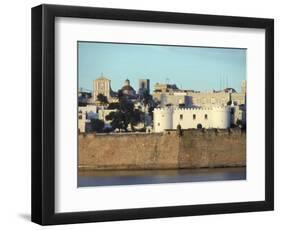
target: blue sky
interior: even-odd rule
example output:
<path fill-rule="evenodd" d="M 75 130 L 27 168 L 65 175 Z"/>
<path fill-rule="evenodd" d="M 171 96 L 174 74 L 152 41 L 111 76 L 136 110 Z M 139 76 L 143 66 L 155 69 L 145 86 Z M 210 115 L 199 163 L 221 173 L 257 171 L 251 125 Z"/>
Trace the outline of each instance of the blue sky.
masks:
<path fill-rule="evenodd" d="M 183 89 L 192 89 L 202 91 L 218 90 L 224 86 L 232 87 L 240 92 L 240 85 L 242 80 L 246 79 L 246 49 L 215 48 L 176 46 L 146 45 L 87 42 L 78 42 L 78 78 L 79 88 L 92 90 L 92 81 L 102 74 L 111 80 L 111 87 L 115 92 L 122 87 L 125 79 L 129 79 L 133 87 L 138 90 L 138 78 L 150 79 L 151 91 L 156 82 L 174 84 Z"/>

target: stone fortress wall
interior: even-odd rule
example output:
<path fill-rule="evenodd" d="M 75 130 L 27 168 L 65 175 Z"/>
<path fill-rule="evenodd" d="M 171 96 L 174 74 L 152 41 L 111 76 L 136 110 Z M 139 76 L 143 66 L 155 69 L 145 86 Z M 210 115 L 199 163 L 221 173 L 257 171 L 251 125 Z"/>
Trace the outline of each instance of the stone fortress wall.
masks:
<path fill-rule="evenodd" d="M 239 129 L 219 130 L 212 129 L 208 130 L 183 130 L 182 137 L 175 131 L 167 131 L 163 133 L 143 134 L 79 134 L 78 153 L 79 169 L 109 170 L 120 169 L 170 169 L 193 168 L 228 167 L 241 167 L 246 165 L 246 133 Z"/>

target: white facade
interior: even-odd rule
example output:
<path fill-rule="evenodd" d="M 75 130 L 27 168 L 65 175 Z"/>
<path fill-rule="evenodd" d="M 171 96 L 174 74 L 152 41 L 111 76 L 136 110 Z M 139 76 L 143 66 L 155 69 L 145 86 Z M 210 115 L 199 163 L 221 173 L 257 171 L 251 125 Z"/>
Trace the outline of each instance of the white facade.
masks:
<path fill-rule="evenodd" d="M 180 92 L 176 92 L 172 94 L 166 93 L 161 93 L 160 96 L 160 103 L 161 107 L 165 107 L 167 104 L 171 104 L 173 106 L 178 106 L 182 104 L 182 105 L 187 106 L 188 104 L 188 95 L 187 97 L 186 93 Z"/>
<path fill-rule="evenodd" d="M 84 133 L 86 129 L 86 123 L 87 123 L 90 121 L 86 119 L 86 115 L 85 113 L 83 114 L 79 114 L 78 124 L 78 128 L 79 132 Z"/>
<path fill-rule="evenodd" d="M 78 109 L 78 127 L 79 131 L 83 133 L 84 132 L 86 131 L 87 127 L 89 127 L 90 123 L 92 119 L 98 119 L 97 107 L 93 105 L 88 105 L 86 106 L 79 106 Z"/>
<path fill-rule="evenodd" d="M 201 108 L 177 108 L 175 109 L 168 107 L 164 108 L 158 108 L 153 111 L 154 115 L 154 132 L 162 132 L 166 129 L 176 129 L 179 124 L 182 129 L 195 129 L 200 127 L 205 128 L 214 128 L 225 129 L 230 127 L 231 123 L 231 119 L 230 108 L 228 107 Z"/>
<path fill-rule="evenodd" d="M 162 132 L 166 129 L 172 129 L 173 127 L 173 108 L 169 107 L 165 107 L 165 108 L 154 109 L 153 114 L 153 120 L 154 128 L 154 132 Z"/>
<path fill-rule="evenodd" d="M 88 105 L 86 106 L 79 106 L 78 109 L 78 113 L 81 114 L 86 115 L 86 119 L 92 120 L 90 119 L 96 119 L 98 118 L 97 107 L 94 105 Z"/>

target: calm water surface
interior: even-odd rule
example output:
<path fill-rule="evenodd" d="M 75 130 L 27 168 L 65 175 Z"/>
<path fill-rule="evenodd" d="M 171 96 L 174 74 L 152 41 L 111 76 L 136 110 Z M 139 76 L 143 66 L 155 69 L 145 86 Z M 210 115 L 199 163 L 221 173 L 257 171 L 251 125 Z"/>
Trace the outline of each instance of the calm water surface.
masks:
<path fill-rule="evenodd" d="M 97 186 L 121 185 L 144 184 L 170 183 L 183 182 L 191 182 L 214 181 L 237 180 L 246 180 L 246 168 L 244 167 L 238 168 L 226 168 L 204 169 L 196 169 L 162 170 L 121 170 L 95 171 L 97 170 L 89 171 L 80 171 L 78 178 L 78 187 Z"/>

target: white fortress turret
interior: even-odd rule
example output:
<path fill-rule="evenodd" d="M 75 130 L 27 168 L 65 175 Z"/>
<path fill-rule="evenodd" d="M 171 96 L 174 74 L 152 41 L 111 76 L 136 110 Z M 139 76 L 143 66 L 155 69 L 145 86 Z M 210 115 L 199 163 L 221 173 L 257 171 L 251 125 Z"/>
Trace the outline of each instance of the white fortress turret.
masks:
<path fill-rule="evenodd" d="M 229 106 L 225 107 L 212 108 L 211 113 L 212 114 L 211 119 L 211 128 L 216 128 L 225 129 L 230 127 L 231 123 L 231 110 Z"/>
<path fill-rule="evenodd" d="M 227 105 L 227 107 L 200 108 L 175 108 L 177 109 L 169 108 L 154 109 L 154 132 L 162 132 L 166 129 L 176 129 L 179 124 L 182 129 L 211 128 L 215 128 L 224 129 L 229 128 L 231 123 L 231 118 L 230 109 Z"/>
<path fill-rule="evenodd" d="M 172 129 L 173 127 L 173 109 L 169 107 L 164 107 L 166 108 L 158 108 L 154 109 L 153 114 L 153 120 L 154 128 L 154 132 L 161 132 L 165 130 L 166 129 Z"/>

